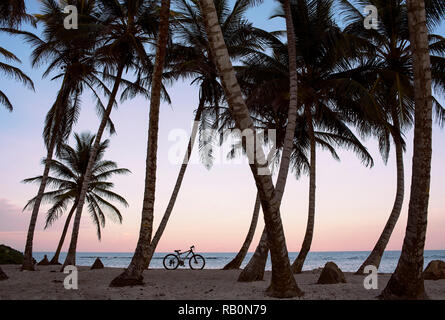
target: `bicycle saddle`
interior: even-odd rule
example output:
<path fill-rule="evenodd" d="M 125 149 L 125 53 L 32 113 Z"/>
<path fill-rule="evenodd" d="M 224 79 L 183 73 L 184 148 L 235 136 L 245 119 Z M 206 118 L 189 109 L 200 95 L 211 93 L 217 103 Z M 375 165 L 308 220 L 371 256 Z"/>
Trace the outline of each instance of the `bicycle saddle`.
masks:
<path fill-rule="evenodd" d="M 173 251 L 179 254 L 181 250 L 175 250 Z"/>

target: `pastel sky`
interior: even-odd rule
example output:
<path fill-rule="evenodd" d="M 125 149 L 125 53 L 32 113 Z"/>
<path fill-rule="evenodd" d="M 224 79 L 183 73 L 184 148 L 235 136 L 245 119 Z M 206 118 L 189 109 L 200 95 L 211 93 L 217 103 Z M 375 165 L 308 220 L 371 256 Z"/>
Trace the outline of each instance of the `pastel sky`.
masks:
<path fill-rule="evenodd" d="M 392 152 L 387 165 L 382 162 L 375 140 L 364 141 L 375 161 L 374 169 L 365 168 L 351 152 L 339 151 L 341 162 L 334 161 L 329 154 L 320 150 L 318 154 L 316 223 L 312 250 L 318 251 L 368 250 L 372 248 L 384 225 L 393 205 L 396 183 L 395 159 Z M 19 181 L 42 173 L 40 160 L 46 155 L 41 136 L 45 114 L 53 102 L 60 83 L 42 78 L 43 68 L 32 69 L 30 65 L 30 48 L 22 39 L 0 35 L 0 44 L 15 53 L 23 60 L 22 68 L 34 81 L 36 88 L 35 93 L 2 76 L 1 86 L 16 107 L 12 113 L 0 107 L 0 242 L 23 250 L 30 216 L 30 211 L 22 212 L 23 205 L 37 193 L 37 185 L 24 185 Z M 199 251 L 216 252 L 233 252 L 239 249 L 249 226 L 256 192 L 252 176 L 247 164 L 217 164 L 209 171 L 201 164 L 191 163 L 187 172 L 172 216 L 157 250 L 162 252 L 186 248 L 194 243 Z M 139 228 L 143 193 L 149 104 L 145 99 L 138 98 L 121 104 L 111 113 L 118 133 L 113 136 L 106 157 L 131 170 L 132 174 L 114 179 L 116 190 L 129 201 L 129 209 L 122 208 L 124 220 L 121 226 L 109 220 L 102 234 L 102 241 L 98 241 L 88 212 L 84 209 L 78 246 L 78 251 L 128 252 L 135 249 Z M 168 139 L 170 132 L 175 129 L 190 130 L 193 111 L 197 106 L 197 87 L 182 81 L 169 88 L 172 104 L 161 103 L 155 219 L 157 225 L 165 209 L 180 166 L 168 161 L 169 149 L 176 143 Z M 426 249 L 445 249 L 445 196 L 444 191 L 445 133 L 435 125 L 433 135 L 433 155 L 429 218 Z M 289 251 L 299 251 L 306 226 L 308 195 L 308 180 L 306 176 L 298 180 L 290 175 L 283 200 L 281 212 Z M 412 131 L 405 136 L 408 143 L 405 157 L 406 195 L 402 214 L 388 246 L 388 250 L 400 250 L 406 225 L 411 171 L 412 147 Z M 54 251 L 64 222 L 63 218 L 47 230 L 42 229 L 47 205 L 40 212 L 34 243 L 34 251 Z M 267 1 L 264 5 L 249 11 L 248 18 L 258 26 L 271 31 L 285 28 L 281 19 L 268 20 L 277 2 Z M 79 132 L 87 130 L 95 132 L 99 122 L 90 93 L 83 96 L 82 113 L 74 131 Z M 261 217 L 250 251 L 254 249 L 264 222 Z M 29 12 L 38 12 L 38 0 L 28 0 Z M 435 32 L 445 36 L 445 26 Z"/>

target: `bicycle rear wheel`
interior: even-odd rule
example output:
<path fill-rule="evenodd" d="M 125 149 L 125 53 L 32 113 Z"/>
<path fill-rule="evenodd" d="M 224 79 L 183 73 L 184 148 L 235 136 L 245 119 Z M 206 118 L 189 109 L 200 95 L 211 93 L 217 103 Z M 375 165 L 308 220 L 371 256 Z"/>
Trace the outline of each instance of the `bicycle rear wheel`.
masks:
<path fill-rule="evenodd" d="M 195 255 L 189 259 L 189 265 L 191 269 L 196 270 L 201 270 L 203 269 L 205 265 L 205 261 L 204 257 L 198 254 Z"/>
<path fill-rule="evenodd" d="M 179 260 L 177 256 L 173 254 L 169 254 L 164 257 L 163 262 L 164 268 L 168 270 L 174 270 L 178 268 L 179 264 Z"/>

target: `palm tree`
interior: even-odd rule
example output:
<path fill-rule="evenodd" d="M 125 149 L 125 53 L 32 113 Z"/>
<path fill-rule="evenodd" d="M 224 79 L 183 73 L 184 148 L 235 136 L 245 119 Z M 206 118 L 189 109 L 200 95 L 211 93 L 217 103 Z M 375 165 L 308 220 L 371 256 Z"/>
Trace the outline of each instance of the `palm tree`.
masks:
<path fill-rule="evenodd" d="M 48 67 L 44 73 L 44 78 L 53 72 L 58 72 L 59 68 L 63 71 L 57 74 L 53 79 L 62 79 L 62 83 L 55 102 L 47 114 L 43 134 L 47 150 L 46 163 L 32 212 L 29 225 L 22 269 L 27 270 L 33 270 L 32 248 L 35 228 L 41 202 L 45 190 L 51 162 L 54 151 L 59 149 L 70 135 L 71 129 L 77 118 L 80 105 L 80 97 L 85 87 L 91 89 L 97 100 L 99 110 L 102 111 L 103 107 L 94 88 L 99 87 L 108 95 L 108 90 L 98 77 L 95 60 L 92 52 L 95 46 L 100 30 L 95 13 L 95 0 L 72 0 L 67 3 L 76 5 L 80 8 L 78 12 L 79 26 L 78 30 L 66 30 L 63 26 L 63 21 L 65 17 L 62 6 L 53 0 L 44 0 L 42 4 L 42 13 L 36 16 L 37 21 L 43 24 L 43 40 L 29 32 L 19 32 L 34 48 L 32 55 L 32 66 L 38 66 L 43 63 L 49 62 Z"/>
<path fill-rule="evenodd" d="M 26 13 L 26 7 L 23 0 L 8 0 L 0 4 L 0 31 L 11 32 L 15 32 L 15 27 L 19 25 L 24 21 L 32 21 L 30 17 Z M 34 86 L 32 80 L 18 68 L 0 61 L 0 69 L 7 77 L 16 79 L 17 80 L 30 89 L 34 90 Z M 20 59 L 16 55 L 4 48 L 0 46 L 0 56 L 9 61 L 21 63 Z M 0 103 L 10 111 L 13 111 L 13 105 L 4 92 L 0 90 Z"/>
<path fill-rule="evenodd" d="M 42 196 L 46 186 L 46 179 L 49 173 L 50 162 L 55 148 L 59 148 L 69 136 L 73 125 L 77 118 L 80 105 L 80 96 L 85 88 L 90 88 L 96 99 L 99 112 L 103 113 L 104 108 L 94 87 L 100 87 L 107 96 L 110 92 L 98 77 L 95 58 L 92 52 L 101 31 L 95 11 L 95 1 L 89 0 L 70 1 L 66 3 L 79 6 L 79 30 L 66 30 L 63 26 L 64 15 L 62 6 L 51 0 L 44 0 L 41 14 L 35 16 L 38 20 L 44 24 L 44 40 L 30 33 L 20 32 L 34 48 L 32 56 L 33 67 L 39 65 L 44 61 L 51 59 L 48 67 L 44 74 L 45 77 L 59 68 L 64 71 L 52 79 L 64 78 L 55 103 L 47 114 L 43 136 L 47 147 L 47 162 L 31 217 L 26 246 L 24 263 L 22 268 L 32 270 L 32 244 L 34 231 Z M 110 133 L 114 131 L 112 123 L 108 122 Z"/>
<path fill-rule="evenodd" d="M 191 137 L 188 144 L 188 148 L 174 189 L 168 205 L 160 224 L 151 242 L 149 260 L 153 254 L 166 226 L 171 213 L 187 167 L 189 157 L 192 151 L 196 134 L 199 128 L 204 129 L 207 117 L 218 118 L 219 110 L 224 101 L 224 91 L 218 80 L 218 72 L 211 56 L 208 39 L 204 31 L 204 25 L 200 10 L 198 1 L 180 0 L 175 11 L 176 20 L 174 20 L 175 36 L 180 40 L 169 48 L 167 56 L 169 70 L 163 75 L 167 79 L 192 78 L 192 84 L 198 84 L 200 90 L 198 107 L 196 111 Z M 218 12 L 221 27 L 231 59 L 239 59 L 258 50 L 265 50 L 266 44 L 271 40 L 271 35 L 263 30 L 254 27 L 244 17 L 250 3 L 243 0 L 237 0 L 230 11 L 227 0 L 218 0 L 216 4 L 219 8 L 226 8 Z M 203 111 L 206 115 L 200 122 Z"/>
<path fill-rule="evenodd" d="M 152 67 L 150 57 L 143 46 L 149 43 L 154 37 L 157 27 L 157 19 L 154 13 L 156 9 L 154 1 L 136 0 L 129 0 L 124 2 L 101 0 L 97 0 L 97 10 L 102 13 L 100 19 L 101 25 L 105 26 L 105 31 L 101 37 L 100 44 L 95 52 L 96 58 L 100 64 L 104 66 L 105 78 L 113 81 L 113 87 L 109 96 L 109 100 L 104 112 L 96 135 L 79 198 L 73 225 L 73 230 L 78 230 L 80 224 L 82 212 L 94 163 L 94 158 L 97 152 L 106 126 L 113 108 L 120 85 L 123 81 L 122 76 L 124 71 L 135 67 L 138 62 L 141 69 L 146 70 Z M 73 232 L 68 252 L 62 270 L 67 265 L 75 265 L 75 260 L 78 232 Z M 157 94 L 152 89 L 152 97 Z"/>
<path fill-rule="evenodd" d="M 26 5 L 24 0 L 5 0 L 0 3 L 0 26 L 4 25 L 12 27 L 19 25 L 23 22 L 33 22 L 33 17 L 26 13 Z"/>
<path fill-rule="evenodd" d="M 268 238 L 269 247 L 271 251 L 273 269 L 271 284 L 266 292 L 273 297 L 287 297 L 300 296 L 303 294 L 297 285 L 291 271 L 283 228 L 279 211 L 280 201 L 275 195 L 275 189 L 270 175 L 263 175 L 259 174 L 258 169 L 266 165 L 264 153 L 260 145 L 256 144 L 254 154 L 248 152 L 250 167 L 255 180 L 263 209 Z M 254 131 L 253 123 L 242 95 L 221 30 L 215 5 L 212 0 L 200 0 L 201 10 L 205 23 L 206 32 L 209 39 L 212 55 L 216 64 L 229 106 L 232 112 L 238 129 Z M 289 164 L 282 161 L 281 165 L 289 168 Z"/>
<path fill-rule="evenodd" d="M 432 150 L 432 91 L 431 86 L 432 82 L 427 23 L 427 19 L 424 1 L 407 0 L 408 21 L 412 51 L 414 78 L 415 110 L 414 143 L 411 191 L 406 232 L 401 255 L 396 269 L 380 297 L 387 299 L 422 299 L 426 298 L 423 275 L 425 237 L 427 225 L 428 207 Z"/>
<path fill-rule="evenodd" d="M 136 249 L 129 267 L 120 275 L 111 281 L 110 286 L 125 286 L 138 284 L 142 284 L 143 277 L 142 273 L 148 266 L 149 245 L 151 240 L 153 227 L 156 175 L 157 145 L 158 136 L 159 114 L 160 101 L 161 97 L 162 81 L 167 45 L 169 38 L 170 4 L 170 0 L 162 0 L 159 15 L 159 29 L 156 48 L 155 64 L 152 79 L 149 120 L 149 124 L 147 146 L 146 173 L 142 214 L 140 232 Z"/>
<path fill-rule="evenodd" d="M 347 1 L 342 1 L 342 6 L 348 17 L 350 24 L 345 28 L 345 32 L 359 37 L 364 41 L 368 41 L 369 54 L 368 61 L 365 61 L 363 66 L 366 73 L 362 83 L 368 82 L 369 91 L 375 96 L 376 105 L 385 116 L 382 123 L 373 123 L 372 129 L 378 137 L 381 152 L 386 163 L 390 149 L 390 137 L 392 138 L 395 148 L 397 172 L 397 186 L 395 199 L 391 213 L 385 226 L 373 249 L 356 273 L 361 275 L 367 265 L 373 265 L 378 268 L 387 245 L 400 215 L 404 197 L 404 171 L 403 154 L 405 147 L 403 133 L 413 125 L 414 101 L 413 79 L 411 49 L 409 42 L 409 35 L 408 16 L 406 4 L 401 0 L 379 1 L 362 1 L 361 5 L 373 5 L 377 7 L 379 14 L 379 28 L 375 30 L 366 30 L 362 27 L 364 18 L 359 10 Z M 428 1 L 437 4 L 435 9 L 431 4 L 427 20 L 431 28 L 440 21 L 439 17 L 445 13 L 444 5 L 436 1 Z M 435 71 L 435 79 L 438 86 L 443 80 L 443 73 L 440 66 L 444 58 L 439 56 L 432 56 L 432 67 Z M 440 36 L 431 35 L 431 53 L 437 53 L 444 55 L 441 51 L 435 52 L 434 48 L 440 46 Z M 439 122 L 443 120 L 443 108 L 436 99 L 435 104 Z"/>
<path fill-rule="evenodd" d="M 0 61 L 0 68 L 2 72 L 5 76 L 10 78 L 14 78 L 30 89 L 34 90 L 34 85 L 31 79 L 22 71 L 18 68 L 6 63 Z M 21 63 L 20 59 L 15 55 L 13 53 L 2 47 L 0 47 L 0 55 L 7 60 L 16 62 Z M 13 106 L 11 102 L 7 96 L 4 92 L 0 90 L 0 104 L 4 106 L 8 111 L 13 111 Z"/>
<path fill-rule="evenodd" d="M 354 52 L 348 46 L 348 40 L 331 18 L 332 1 L 309 1 L 301 0 L 292 5 L 292 14 L 296 31 L 295 38 L 297 64 L 299 75 L 299 89 L 298 106 L 300 111 L 299 118 L 303 122 L 295 133 L 294 154 L 294 168 L 300 171 L 299 166 L 307 164 L 310 177 L 308 220 L 305 238 L 299 256 L 293 264 L 293 272 L 300 272 L 311 245 L 314 227 L 315 203 L 316 145 L 328 149 L 336 159 L 336 154 L 332 144 L 349 148 L 356 152 L 366 165 L 372 165 L 372 159 L 366 149 L 344 123 L 350 122 L 349 117 L 343 115 L 342 107 L 344 103 L 354 104 L 350 101 L 338 101 L 338 97 L 346 97 L 366 96 L 366 89 L 361 87 L 359 83 L 349 78 L 348 59 L 354 58 Z M 272 56 L 260 53 L 251 58 L 242 72 L 242 77 L 247 79 L 248 85 L 253 88 L 249 94 L 254 103 L 259 104 L 264 110 L 273 109 L 278 110 L 288 99 L 288 50 L 285 44 L 277 43 L 274 48 Z M 262 280 L 268 251 L 266 237 L 264 233 L 255 253 L 239 277 L 238 281 L 253 281 Z M 305 150 L 309 150 L 310 157 L 306 157 Z M 285 16 L 280 11 L 274 16 Z M 314 131 L 317 127 L 323 131 Z M 264 104 L 269 105 L 265 109 Z"/>
<path fill-rule="evenodd" d="M 302 112 L 306 120 L 306 130 L 309 143 L 309 177 L 309 199 L 307 228 L 301 249 L 298 256 L 292 265 L 294 273 L 300 273 L 311 246 L 314 229 L 316 186 L 316 144 L 335 152 L 330 143 L 345 147 L 350 148 L 358 155 L 366 166 L 373 166 L 372 158 L 365 148 L 345 124 L 348 119 L 342 115 L 341 105 L 337 99 L 337 95 L 341 92 L 341 96 L 346 97 L 357 93 L 358 84 L 346 76 L 348 61 L 354 57 L 354 52 L 347 45 L 348 41 L 353 43 L 353 39 L 347 39 L 332 19 L 333 2 L 329 0 L 319 1 L 307 1 L 299 0 L 293 8 L 294 23 L 298 31 L 296 36 L 297 54 L 301 79 L 299 84 L 301 93 L 300 104 L 303 108 Z M 322 133 L 316 133 L 314 126 L 327 131 Z M 331 94 L 336 91 L 336 95 Z"/>
<path fill-rule="evenodd" d="M 55 253 L 49 264 L 59 264 L 58 259 L 73 215 L 78 203 L 78 199 L 95 136 L 88 133 L 74 134 L 75 147 L 72 147 L 67 144 L 62 145 L 58 158 L 61 160 L 51 160 L 51 171 L 55 176 L 48 176 L 48 184 L 54 190 L 45 192 L 43 196 L 43 201 L 54 203 L 47 212 L 45 229 L 52 225 L 58 219 L 59 219 L 71 204 L 71 208 L 66 219 L 62 233 Z M 118 208 L 109 201 L 116 201 L 126 207 L 129 205 L 124 198 L 118 194 L 112 191 L 114 184 L 108 181 L 113 175 L 120 175 L 130 173 L 129 169 L 119 168 L 115 162 L 103 159 L 104 154 L 109 144 L 109 140 L 105 140 L 101 144 L 95 160 L 92 177 L 86 197 L 89 212 L 93 222 L 96 227 L 98 239 L 101 240 L 101 228 L 105 227 L 106 213 L 114 221 L 118 221 L 122 224 L 122 216 Z M 26 179 L 25 178 L 24 183 L 40 183 L 42 176 Z M 35 197 L 26 204 L 25 209 L 34 207 Z"/>

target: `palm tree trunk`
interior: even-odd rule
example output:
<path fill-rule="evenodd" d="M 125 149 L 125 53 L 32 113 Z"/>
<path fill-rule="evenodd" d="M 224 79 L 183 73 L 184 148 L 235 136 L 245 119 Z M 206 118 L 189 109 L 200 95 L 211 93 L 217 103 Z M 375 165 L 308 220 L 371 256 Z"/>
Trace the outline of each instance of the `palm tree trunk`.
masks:
<path fill-rule="evenodd" d="M 266 293 L 272 296 L 281 298 L 299 296 L 303 294 L 298 287 L 292 274 L 286 244 L 284 232 L 279 210 L 280 206 L 280 192 L 275 190 L 271 175 L 265 175 L 259 174 L 258 169 L 264 169 L 268 170 L 268 165 L 263 150 L 259 144 L 255 144 L 255 153 L 247 152 L 252 173 L 256 183 L 264 214 L 265 224 L 267 231 L 267 240 L 271 253 L 272 267 L 272 281 Z M 255 132 L 254 127 L 240 89 L 224 40 L 213 0 L 200 0 L 200 4 L 208 37 L 212 55 L 216 64 L 224 91 L 230 108 L 233 113 L 237 128 L 242 131 L 247 130 L 251 132 Z M 289 167 L 289 162 L 280 164 Z"/>
<path fill-rule="evenodd" d="M 115 287 L 119 287 L 133 285 L 143 285 L 143 279 L 142 272 L 148 267 L 149 259 L 149 247 L 151 242 L 153 226 L 156 178 L 157 145 L 159 120 L 159 111 L 161 95 L 162 78 L 169 32 L 170 6 L 170 0 L 162 0 L 160 12 L 160 23 L 153 76 L 150 105 L 149 123 L 147 147 L 146 170 L 145 184 L 143 205 L 139 238 L 132 260 L 128 268 L 120 275 L 111 281 L 110 286 Z"/>
<path fill-rule="evenodd" d="M 60 111 L 61 110 L 60 106 L 66 95 L 65 88 L 66 76 L 65 76 L 55 102 L 55 114 L 54 121 L 52 124 L 52 130 L 49 144 L 47 149 L 47 153 L 44 170 L 34 205 L 30 220 L 24 254 L 24 259 L 21 270 L 35 271 L 32 253 L 33 251 L 33 241 L 36 223 L 41 203 L 45 190 L 51 166 L 54 151 L 56 144 L 57 136 L 54 132 L 60 125 L 61 118 Z"/>
<path fill-rule="evenodd" d="M 275 196 L 280 204 L 284 191 L 289 169 L 290 158 L 293 148 L 296 124 L 298 103 L 298 84 L 297 61 L 295 34 L 290 3 L 290 0 L 285 0 L 283 4 L 286 20 L 286 29 L 288 45 L 289 67 L 290 86 L 289 90 L 290 97 L 288 113 L 288 121 L 285 133 L 281 163 L 278 174 L 275 191 Z"/>
<path fill-rule="evenodd" d="M 191 135 L 188 144 L 187 151 L 184 157 L 183 163 L 179 173 L 171 196 L 166 210 L 159 225 L 153 238 L 150 244 L 148 258 L 148 262 L 146 268 L 148 268 L 154 253 L 166 227 L 174 206 L 181 187 L 182 183 L 186 170 L 188 166 L 189 159 L 192 153 L 195 140 L 199 125 L 199 120 L 201 119 L 201 115 L 204 108 L 204 100 L 202 97 L 195 116 Z"/>
<path fill-rule="evenodd" d="M 259 242 L 253 255 L 246 266 L 242 271 L 239 276 L 237 281 L 241 282 L 245 282 L 262 281 L 264 277 L 265 268 L 268 256 L 269 250 L 267 238 L 267 232 L 266 228 L 264 228 Z"/>
<path fill-rule="evenodd" d="M 290 86 L 290 98 L 288 114 L 288 123 L 286 129 L 285 137 L 280 168 L 275 189 L 275 196 L 280 204 L 284 192 L 289 166 L 290 156 L 293 145 L 293 140 L 296 123 L 298 100 L 298 91 L 297 56 L 296 49 L 295 34 L 291 10 L 290 1 L 286 0 L 283 4 L 286 18 L 286 26 L 288 45 L 289 66 Z M 268 249 L 263 247 L 268 243 L 260 240 L 255 252 L 259 254 L 254 254 L 246 267 L 240 275 L 238 281 L 252 281 L 263 278 L 264 270 L 260 271 L 261 267 L 265 268 L 265 262 L 267 259 Z M 253 274 L 247 274 L 251 272 Z"/>
<path fill-rule="evenodd" d="M 83 206 L 84 206 L 86 195 L 88 189 L 95 160 L 98 152 L 102 137 L 115 101 L 116 97 L 121 81 L 124 68 L 123 64 L 118 66 L 117 73 L 113 87 L 107 107 L 104 113 L 93 145 L 82 185 L 75 217 L 74 220 L 71 240 L 68 252 L 61 271 L 63 271 L 64 267 L 68 265 L 75 265 L 76 261 L 76 252 L 77 242 Z"/>
<path fill-rule="evenodd" d="M 431 74 L 428 35 L 426 23 L 425 2 L 417 0 L 407 0 L 410 37 L 410 42 L 412 50 L 414 78 L 415 112 L 414 144 L 413 153 L 412 175 L 410 199 L 408 213 L 408 221 L 401 255 L 396 269 L 382 293 L 380 298 L 389 299 L 424 299 L 428 297 L 425 292 L 423 275 L 424 257 L 424 248 L 427 225 L 432 149 L 432 103 Z"/>
<path fill-rule="evenodd" d="M 397 177 L 397 188 L 395 200 L 391 214 L 374 248 L 368 257 L 360 267 L 356 273 L 358 275 L 363 274 L 365 266 L 372 265 L 378 269 L 384 252 L 394 229 L 400 215 L 403 203 L 404 195 L 404 174 L 403 149 L 400 134 L 400 127 L 398 119 L 398 115 L 393 115 L 394 120 L 394 124 L 396 131 L 393 135 L 396 153 Z"/>
<path fill-rule="evenodd" d="M 60 264 L 58 260 L 59 260 L 60 253 L 69 227 L 70 222 L 77 206 L 77 201 L 75 201 L 67 217 L 61 236 L 55 253 L 53 257 L 50 262 L 50 265 L 58 265 Z"/>
<path fill-rule="evenodd" d="M 34 271 L 34 265 L 32 253 L 33 251 L 33 241 L 35 229 L 36 224 L 40 206 L 46 186 L 47 181 L 49 174 L 50 169 L 55 145 L 55 138 L 51 138 L 50 144 L 48 148 L 47 153 L 44 170 L 36 199 L 31 216 L 27 237 L 27 239 L 25 247 L 23 264 L 20 270 Z"/>
<path fill-rule="evenodd" d="M 307 226 L 303 243 L 300 251 L 297 258 L 292 265 L 293 273 L 301 273 L 305 260 L 310 249 L 313 237 L 315 219 L 316 189 L 316 145 L 314 129 L 311 112 L 307 107 L 306 112 L 307 116 L 308 126 L 310 141 L 310 171 L 309 194 L 308 217 Z"/>
<path fill-rule="evenodd" d="M 227 264 L 223 268 L 223 270 L 239 269 L 247 253 L 250 246 L 255 233 L 256 228 L 258 220 L 260 209 L 260 205 L 261 205 L 259 197 L 257 193 L 254 209 L 250 226 L 247 234 L 243 244 L 237 255 Z"/>
<path fill-rule="evenodd" d="M 256 252 L 251 259 L 240 275 L 238 281 L 243 282 L 259 281 L 263 279 L 265 265 L 268 255 L 267 238 L 264 234 L 263 242 L 260 241 L 260 245 L 258 245 L 255 252 Z M 248 234 L 247 233 L 246 239 L 241 249 L 233 261 L 237 262 L 231 262 L 223 268 L 226 269 L 238 269 L 245 257 L 252 241 L 256 228 L 259 215 L 259 211 L 261 204 L 258 192 L 257 196 L 252 219 Z M 275 143 L 269 152 L 267 159 L 267 163 L 271 162 L 275 154 L 276 148 Z M 266 232 L 264 227 L 262 235 Z M 263 269 L 261 272 L 261 265 Z"/>

